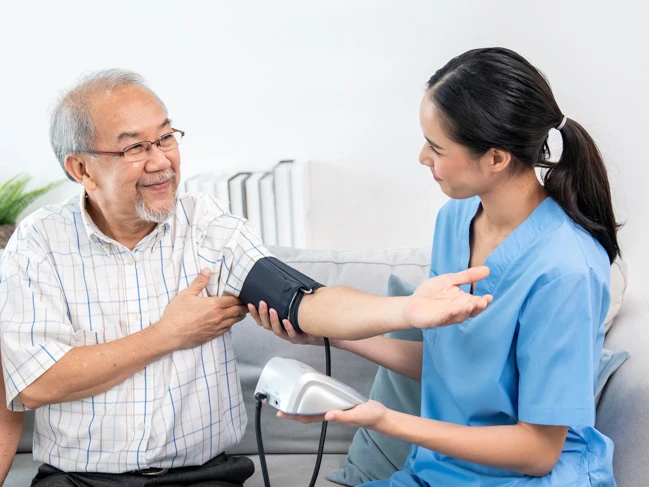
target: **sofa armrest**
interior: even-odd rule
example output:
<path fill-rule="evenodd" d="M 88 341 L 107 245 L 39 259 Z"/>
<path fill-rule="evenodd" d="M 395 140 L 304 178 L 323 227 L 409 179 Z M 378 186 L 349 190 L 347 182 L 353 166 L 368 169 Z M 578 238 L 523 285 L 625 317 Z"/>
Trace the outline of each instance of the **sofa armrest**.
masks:
<path fill-rule="evenodd" d="M 628 293 L 612 328 L 605 340 L 604 347 L 616 351 L 625 350 L 630 353 L 630 358 L 610 377 L 598 406 L 596 428 L 614 441 L 614 472 L 618 487 L 644 485 L 649 477 L 649 410 L 649 305 L 644 297 L 637 293 Z"/>

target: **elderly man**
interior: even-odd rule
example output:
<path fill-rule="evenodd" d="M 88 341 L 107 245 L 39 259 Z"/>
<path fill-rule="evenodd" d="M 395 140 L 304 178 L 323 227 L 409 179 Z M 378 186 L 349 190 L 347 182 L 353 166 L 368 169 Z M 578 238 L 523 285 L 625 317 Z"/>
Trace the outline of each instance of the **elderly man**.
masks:
<path fill-rule="evenodd" d="M 31 485 L 241 485 L 254 470 L 248 458 L 226 456 L 224 452 L 241 439 L 247 421 L 228 330 L 246 314 L 246 303 L 258 304 L 261 298 L 308 334 L 355 339 L 409 326 L 430 327 L 461 321 L 485 308 L 491 298 L 467 295 L 458 286 L 486 276 L 484 268 L 428 281 L 412 298 L 379 298 L 345 288 L 325 288 L 274 259 L 242 220 L 231 215 L 220 203 L 207 195 L 176 195 L 181 173 L 179 146 L 185 132 L 173 127 L 164 104 L 135 73 L 112 69 L 89 76 L 63 97 L 52 116 L 51 146 L 68 176 L 82 186 L 81 194 L 60 205 L 47 206 L 24 219 L 5 250 L 0 271 L 0 324 L 2 328 L 2 356 L 8 408 L 15 411 L 35 409 L 34 459 L 44 462 Z"/>

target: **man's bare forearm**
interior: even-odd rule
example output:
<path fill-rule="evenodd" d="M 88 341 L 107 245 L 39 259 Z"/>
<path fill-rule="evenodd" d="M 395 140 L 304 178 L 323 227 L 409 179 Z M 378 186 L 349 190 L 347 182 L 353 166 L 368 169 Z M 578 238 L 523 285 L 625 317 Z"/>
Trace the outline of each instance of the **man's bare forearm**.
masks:
<path fill-rule="evenodd" d="M 121 383 L 151 363 L 175 349 L 170 340 L 153 325 L 141 331 L 120 339 L 104 344 L 75 347 L 67 353 L 53 366 L 20 393 L 20 397 L 26 407 L 33 409 L 49 404 L 68 402 L 85 398 L 104 392 Z"/>
<path fill-rule="evenodd" d="M 15 455 L 23 427 L 24 419 L 24 413 L 20 412 L 13 412 L 7 409 L 5 405 L 5 393 L 4 382 L 0 379 L 0 397 L 3 401 L 0 405 L 0 485 L 2 485 L 12 464 L 13 459 Z"/>
<path fill-rule="evenodd" d="M 304 296 L 298 311 L 298 321 L 301 331 L 312 335 L 354 340 L 366 338 L 409 327 L 404 318 L 404 312 L 406 297 L 392 297 L 388 298 L 371 295 L 354 289 L 340 286 L 319 288 L 314 294 Z"/>

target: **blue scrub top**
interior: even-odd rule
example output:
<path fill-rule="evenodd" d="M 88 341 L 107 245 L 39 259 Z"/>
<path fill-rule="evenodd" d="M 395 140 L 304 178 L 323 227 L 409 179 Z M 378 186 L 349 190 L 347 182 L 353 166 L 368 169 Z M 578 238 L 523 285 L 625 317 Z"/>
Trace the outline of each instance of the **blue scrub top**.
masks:
<path fill-rule="evenodd" d="M 603 323 L 609 306 L 610 263 L 605 250 L 594 238 L 567 216 L 554 200 L 548 198 L 490 254 L 485 263 L 490 269 L 490 276 L 476 284 L 475 294 L 493 294 L 494 300 L 483 313 L 461 324 L 424 331 L 421 417 L 472 426 L 512 425 L 520 421 L 536 424 L 570 426 L 560 459 L 551 473 L 543 477 L 531 477 L 505 470 L 461 461 L 414 445 L 403 469 L 385 481 L 371 482 L 371 486 L 554 486 L 615 486 L 612 471 L 612 441 L 594 429 L 596 376 L 604 337 Z M 480 205 L 479 197 L 464 200 L 450 200 L 437 217 L 432 257 L 431 276 L 461 271 L 468 267 L 470 255 L 469 239 L 471 223 Z"/>

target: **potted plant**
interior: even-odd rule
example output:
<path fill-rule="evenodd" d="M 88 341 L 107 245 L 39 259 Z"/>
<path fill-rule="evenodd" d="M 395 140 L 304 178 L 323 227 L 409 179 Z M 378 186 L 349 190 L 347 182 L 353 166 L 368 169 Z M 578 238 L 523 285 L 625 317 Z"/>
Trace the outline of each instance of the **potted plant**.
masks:
<path fill-rule="evenodd" d="M 4 249 L 10 237 L 15 229 L 17 220 L 21 212 L 37 198 L 63 182 L 63 180 L 57 181 L 36 189 L 29 191 L 24 190 L 32 176 L 22 173 L 11 178 L 0 186 L 0 249 Z"/>

